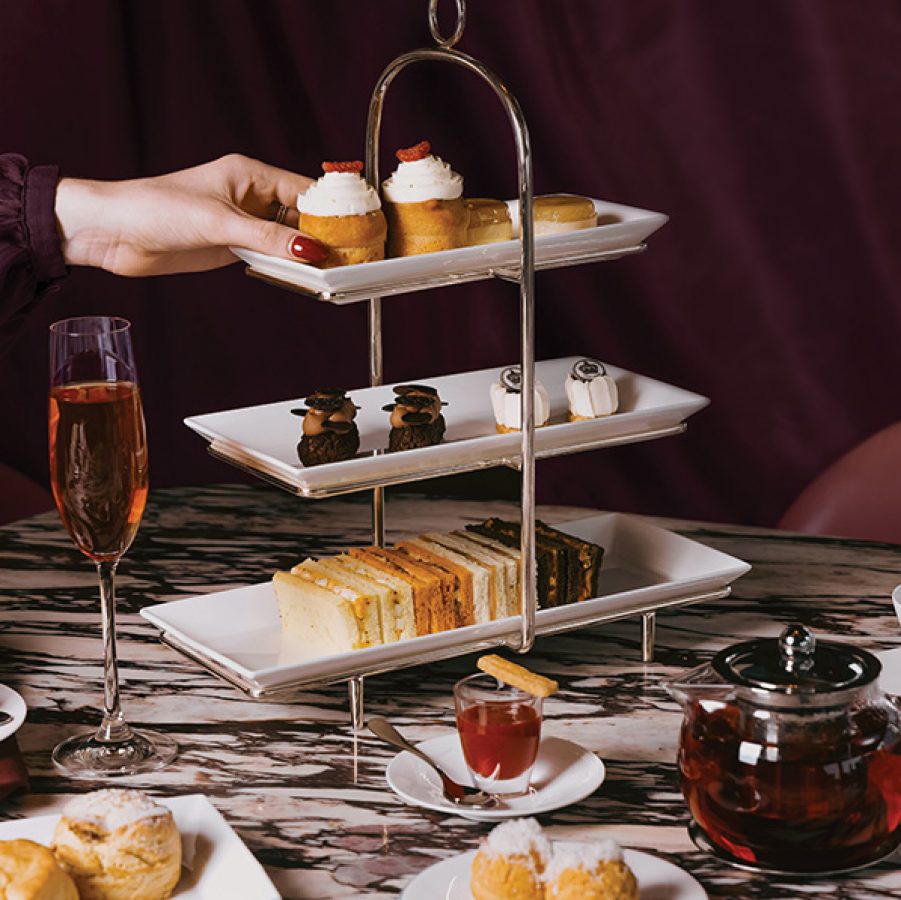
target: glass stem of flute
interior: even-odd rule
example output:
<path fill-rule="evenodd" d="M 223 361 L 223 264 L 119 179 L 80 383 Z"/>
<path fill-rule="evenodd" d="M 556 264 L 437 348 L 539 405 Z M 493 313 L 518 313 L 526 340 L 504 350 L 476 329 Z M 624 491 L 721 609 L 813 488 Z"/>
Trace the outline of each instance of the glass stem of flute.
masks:
<path fill-rule="evenodd" d="M 115 576 L 118 560 L 112 561 L 98 561 L 96 565 L 99 576 L 104 654 L 104 715 L 96 736 L 97 740 L 106 743 L 116 743 L 130 739 L 132 735 L 131 730 L 124 720 L 120 707 L 116 644 L 115 611 Z"/>

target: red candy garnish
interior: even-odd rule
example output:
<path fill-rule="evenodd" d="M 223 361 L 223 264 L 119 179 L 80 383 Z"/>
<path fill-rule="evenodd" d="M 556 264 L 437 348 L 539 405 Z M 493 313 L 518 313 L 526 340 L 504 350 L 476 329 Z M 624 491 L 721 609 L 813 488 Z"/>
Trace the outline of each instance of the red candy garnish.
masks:
<path fill-rule="evenodd" d="M 412 147 L 397 149 L 396 156 L 400 162 L 413 162 L 425 158 L 430 152 L 431 146 L 429 141 L 425 140 Z"/>
<path fill-rule="evenodd" d="M 332 172 L 354 172 L 359 173 L 363 171 L 364 165 L 362 161 L 324 161 L 322 164 L 323 171 L 327 173 Z"/>

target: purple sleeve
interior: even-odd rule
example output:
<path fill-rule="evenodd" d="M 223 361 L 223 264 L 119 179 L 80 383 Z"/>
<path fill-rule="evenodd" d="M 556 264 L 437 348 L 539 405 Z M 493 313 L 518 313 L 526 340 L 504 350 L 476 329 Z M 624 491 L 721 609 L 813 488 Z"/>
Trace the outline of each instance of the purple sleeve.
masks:
<path fill-rule="evenodd" d="M 51 284 L 67 274 L 54 214 L 55 195 L 59 172 L 56 166 L 30 166 L 27 160 L 19 154 L 0 154 L 0 354 L 11 343 L 28 311 Z"/>

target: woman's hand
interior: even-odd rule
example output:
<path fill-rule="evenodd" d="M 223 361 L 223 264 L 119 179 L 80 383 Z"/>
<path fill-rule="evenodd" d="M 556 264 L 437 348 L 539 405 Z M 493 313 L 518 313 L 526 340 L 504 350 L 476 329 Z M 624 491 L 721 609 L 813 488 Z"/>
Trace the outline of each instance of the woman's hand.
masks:
<path fill-rule="evenodd" d="M 127 181 L 109 182 L 64 178 L 58 184 L 55 209 L 61 235 L 63 252 L 67 264 L 99 267 L 120 275 L 139 276 L 198 271 L 221 267 L 237 261 L 227 247 L 236 246 L 279 257 L 321 262 L 329 255 L 326 246 L 290 227 L 297 222 L 296 198 L 313 180 L 234 153 L 197 167 L 157 177 Z M 285 225 L 273 221 L 281 204 L 290 209 Z"/>

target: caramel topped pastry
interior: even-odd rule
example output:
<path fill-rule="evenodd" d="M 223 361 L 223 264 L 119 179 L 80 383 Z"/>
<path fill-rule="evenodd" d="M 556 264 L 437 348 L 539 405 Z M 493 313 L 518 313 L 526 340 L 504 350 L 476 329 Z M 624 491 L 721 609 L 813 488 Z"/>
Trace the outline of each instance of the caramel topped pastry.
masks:
<path fill-rule="evenodd" d="M 442 440 L 446 426 L 441 410 L 446 404 L 441 401 L 436 389 L 430 386 L 414 384 L 399 385 L 394 388 L 395 401 L 384 406 L 383 410 L 390 413 L 389 451 L 412 449 L 434 445 Z"/>
<path fill-rule="evenodd" d="M 534 232 L 536 236 L 568 232 L 595 227 L 597 223 L 597 215 L 593 202 L 585 197 L 565 194 L 534 197 Z"/>
<path fill-rule="evenodd" d="M 292 414 L 304 417 L 301 440 L 297 448 L 299 457 L 304 464 L 309 466 L 349 459 L 359 450 L 359 431 L 354 421 L 358 407 L 348 398 L 344 389 L 324 389 L 315 391 L 306 398 L 307 406 L 291 410 Z"/>
<path fill-rule="evenodd" d="M 511 240 L 513 236 L 513 227 L 508 207 L 503 201 L 486 198 L 465 199 L 465 204 L 469 214 L 467 237 L 467 245 L 471 246 Z"/>

